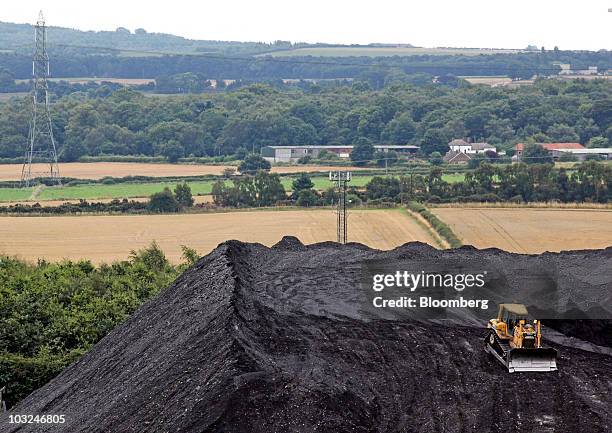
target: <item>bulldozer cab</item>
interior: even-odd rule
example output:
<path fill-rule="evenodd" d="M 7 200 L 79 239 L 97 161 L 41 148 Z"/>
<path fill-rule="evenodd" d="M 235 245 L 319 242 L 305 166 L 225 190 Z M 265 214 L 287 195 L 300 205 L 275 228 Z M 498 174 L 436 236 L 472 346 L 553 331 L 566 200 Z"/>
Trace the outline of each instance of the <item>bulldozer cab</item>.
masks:
<path fill-rule="evenodd" d="M 497 320 L 507 324 L 507 335 L 513 335 L 514 330 L 515 326 L 519 325 L 520 320 L 527 320 L 528 312 L 525 306 L 521 304 L 501 304 L 500 303 Z"/>

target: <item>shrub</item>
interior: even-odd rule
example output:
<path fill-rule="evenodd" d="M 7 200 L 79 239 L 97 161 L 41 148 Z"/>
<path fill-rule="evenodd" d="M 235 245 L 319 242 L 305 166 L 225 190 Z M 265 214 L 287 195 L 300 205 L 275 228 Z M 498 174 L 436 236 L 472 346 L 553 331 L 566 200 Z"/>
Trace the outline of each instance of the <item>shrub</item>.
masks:
<path fill-rule="evenodd" d="M 271 167 L 271 163 L 259 155 L 255 154 L 250 154 L 245 158 L 239 166 L 240 173 L 245 174 L 252 174 L 260 170 L 270 171 Z"/>
<path fill-rule="evenodd" d="M 148 211 L 160 213 L 167 212 L 177 212 L 180 208 L 179 204 L 171 190 L 166 186 L 163 191 L 155 193 L 151 196 L 147 207 Z"/>
<path fill-rule="evenodd" d="M 318 194 L 314 190 L 310 189 L 304 189 L 298 192 L 297 198 L 297 202 L 296 202 L 298 206 L 307 207 L 314 206 L 318 205 L 320 200 Z"/>

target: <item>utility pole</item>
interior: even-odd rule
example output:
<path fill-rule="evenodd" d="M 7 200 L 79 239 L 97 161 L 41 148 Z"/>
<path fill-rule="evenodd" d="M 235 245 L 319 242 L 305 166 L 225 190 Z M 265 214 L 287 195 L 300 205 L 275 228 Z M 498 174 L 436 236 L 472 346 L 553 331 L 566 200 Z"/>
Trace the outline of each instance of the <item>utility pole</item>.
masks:
<path fill-rule="evenodd" d="M 337 213 L 337 243 L 346 244 L 347 240 L 347 205 L 346 201 L 347 191 L 347 184 L 351 179 L 351 171 L 329 171 L 329 180 L 336 183 L 338 192 Z"/>
<path fill-rule="evenodd" d="M 42 10 L 35 26 L 35 50 L 33 58 L 33 84 L 31 94 L 31 114 L 29 128 L 29 142 L 26 149 L 22 171 L 21 182 L 23 186 L 29 187 L 35 178 L 49 178 L 57 184 L 61 184 L 57 155 L 50 113 L 48 89 L 49 65 L 49 59 L 46 49 L 46 28 Z M 41 162 L 49 165 L 49 170 L 34 172 L 32 168 L 32 162 Z"/>

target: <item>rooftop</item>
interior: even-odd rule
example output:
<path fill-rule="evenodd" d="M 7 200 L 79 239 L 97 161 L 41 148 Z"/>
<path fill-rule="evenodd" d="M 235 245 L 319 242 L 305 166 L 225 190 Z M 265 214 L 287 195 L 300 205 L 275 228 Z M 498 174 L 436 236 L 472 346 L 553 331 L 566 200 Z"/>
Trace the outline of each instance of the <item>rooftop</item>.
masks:
<path fill-rule="evenodd" d="M 555 150 L 570 149 L 586 149 L 583 145 L 579 143 L 535 143 L 549 151 Z M 525 143 L 517 143 L 514 150 L 520 151 L 524 151 Z"/>
<path fill-rule="evenodd" d="M 447 145 L 452 146 L 463 146 L 468 145 L 470 144 L 466 141 L 462 139 L 454 139 Z"/>
<path fill-rule="evenodd" d="M 328 149 L 351 149 L 355 147 L 352 145 L 283 145 L 279 146 L 264 146 L 272 149 L 319 149 L 323 150 Z M 373 147 L 376 149 L 419 149 L 419 146 L 409 145 L 374 145 Z"/>
<path fill-rule="evenodd" d="M 478 150 L 495 149 L 495 146 L 485 142 L 480 142 L 478 143 L 471 143 L 472 150 Z"/>
<path fill-rule="evenodd" d="M 554 149 L 560 152 L 576 154 L 612 154 L 612 148 L 583 148 L 579 149 Z"/>

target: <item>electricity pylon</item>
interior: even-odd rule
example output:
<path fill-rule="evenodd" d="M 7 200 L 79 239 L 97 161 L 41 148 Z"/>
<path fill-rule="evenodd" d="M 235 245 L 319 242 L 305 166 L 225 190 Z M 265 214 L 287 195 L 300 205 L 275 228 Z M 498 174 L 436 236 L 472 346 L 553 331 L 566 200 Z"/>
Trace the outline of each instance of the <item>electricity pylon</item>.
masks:
<path fill-rule="evenodd" d="M 33 60 L 33 84 L 31 92 L 31 113 L 28 138 L 29 142 L 26 149 L 21 179 L 22 185 L 29 187 L 35 178 L 49 178 L 57 184 L 61 184 L 57 155 L 50 112 L 48 91 L 49 59 L 46 49 L 46 28 L 42 10 L 35 27 L 35 50 Z M 32 162 L 38 162 L 49 165 L 49 170 L 33 171 Z"/>
<path fill-rule="evenodd" d="M 329 180 L 333 182 L 337 183 L 338 194 L 337 211 L 337 243 L 346 244 L 347 240 L 347 204 L 346 200 L 347 192 L 347 184 L 351 179 L 351 171 L 329 171 Z"/>

